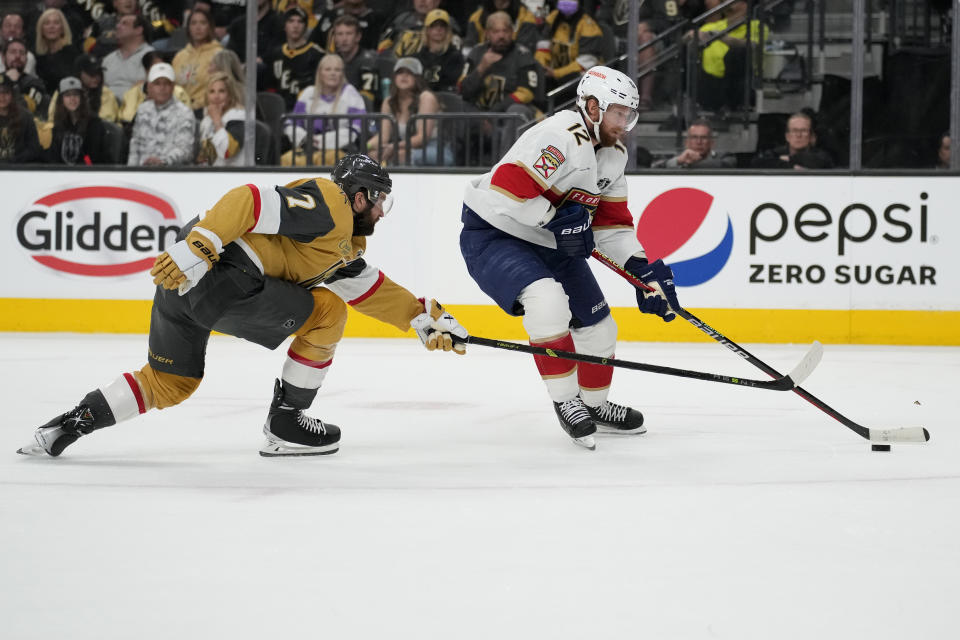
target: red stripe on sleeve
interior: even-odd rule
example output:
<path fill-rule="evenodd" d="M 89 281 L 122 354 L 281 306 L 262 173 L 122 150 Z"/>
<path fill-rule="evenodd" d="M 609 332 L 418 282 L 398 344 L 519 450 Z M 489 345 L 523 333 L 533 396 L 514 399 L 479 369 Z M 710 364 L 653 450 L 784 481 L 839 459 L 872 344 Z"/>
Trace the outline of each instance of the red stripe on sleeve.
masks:
<path fill-rule="evenodd" d="M 349 305 L 354 306 L 364 301 L 376 292 L 382 284 L 385 278 L 384 273 L 380 271 L 376 282 L 372 285 L 370 289 L 360 296 L 348 302 Z"/>
<path fill-rule="evenodd" d="M 329 367 L 332 363 L 332 358 L 322 362 L 314 361 L 299 355 L 288 349 L 287 355 L 293 360 L 303 365 L 317 369 L 323 369 Z"/>
<path fill-rule="evenodd" d="M 491 185 L 502 189 L 522 200 L 530 199 L 540 195 L 544 192 L 541 187 L 523 168 L 511 163 L 507 163 L 498 167 L 491 179 Z"/>
<path fill-rule="evenodd" d="M 555 193 L 552 189 L 548 189 L 541 194 L 555 207 L 558 207 L 564 201 L 565 197 L 563 194 L 559 194 Z"/>
<path fill-rule="evenodd" d="M 254 224 L 247 231 L 251 231 L 256 225 L 258 223 L 261 212 L 261 199 L 258 187 L 252 184 L 245 185 L 250 189 L 253 198 L 254 204 L 253 217 L 254 215 Z"/>
<path fill-rule="evenodd" d="M 142 393 L 138 383 L 132 374 L 128 373 L 124 373 L 123 375 L 131 390 L 136 400 L 139 412 L 141 414 L 145 413 L 146 411 Z"/>
<path fill-rule="evenodd" d="M 626 201 L 611 201 L 601 200 L 596 210 L 595 216 L 593 220 L 593 226 L 613 226 L 620 225 L 633 226 L 633 220 Z"/>

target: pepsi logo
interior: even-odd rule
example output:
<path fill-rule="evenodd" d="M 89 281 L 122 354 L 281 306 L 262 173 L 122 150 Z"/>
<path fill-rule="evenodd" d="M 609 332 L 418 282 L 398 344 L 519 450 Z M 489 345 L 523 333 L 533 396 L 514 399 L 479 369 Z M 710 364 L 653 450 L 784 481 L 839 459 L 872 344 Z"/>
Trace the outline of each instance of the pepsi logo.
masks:
<path fill-rule="evenodd" d="M 177 212 L 173 204 L 163 197 L 149 192 L 139 187 L 93 185 L 87 186 L 67 187 L 40 197 L 19 212 L 16 224 L 17 241 L 34 261 L 52 270 L 75 275 L 99 277 L 122 276 L 150 270 L 156 255 L 174 243 L 180 227 Z"/>
<path fill-rule="evenodd" d="M 711 212 L 714 196 L 699 189 L 683 187 L 669 190 L 657 196 L 649 203 L 640 216 L 636 227 L 637 238 L 643 246 L 650 261 L 662 259 L 671 266 L 674 274 L 674 281 L 677 286 L 695 286 L 707 282 L 721 271 L 730 257 L 733 246 L 733 231 L 732 222 L 728 214 L 725 233 L 714 247 L 695 258 L 671 262 L 670 257 L 688 244 L 701 228 Z"/>

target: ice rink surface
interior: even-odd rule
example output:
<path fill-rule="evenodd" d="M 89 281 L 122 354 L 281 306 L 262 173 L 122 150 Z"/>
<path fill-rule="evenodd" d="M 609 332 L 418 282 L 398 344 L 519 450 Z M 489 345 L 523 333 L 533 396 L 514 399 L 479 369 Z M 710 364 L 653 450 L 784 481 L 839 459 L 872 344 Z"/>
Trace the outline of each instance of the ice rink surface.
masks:
<path fill-rule="evenodd" d="M 84 437 L 56 460 L 15 455 L 36 426 L 74 405 L 86 392 L 144 364 L 146 336 L 4 334 L 0 336 L 3 420 L 0 424 L 0 637 L 6 639 L 339 638 L 498 639 L 503 638 L 954 639 L 960 598 L 960 348 L 827 346 L 823 360 L 804 387 L 858 423 L 873 427 L 927 426 L 932 441 L 882 452 L 795 395 L 620 370 L 610 398 L 642 408 L 650 431 L 644 436 L 599 437 L 595 453 L 574 446 L 561 430 L 529 356 L 473 346 L 466 357 L 424 352 L 416 340 L 344 340 L 312 413 L 343 427 L 342 450 L 332 457 L 261 459 L 261 426 L 284 355 L 224 336 L 211 339 L 205 382 L 187 403 Z M 716 344 L 620 343 L 619 358 L 763 379 L 764 375 Z M 793 368 L 805 345 L 744 345 L 781 371 Z"/>

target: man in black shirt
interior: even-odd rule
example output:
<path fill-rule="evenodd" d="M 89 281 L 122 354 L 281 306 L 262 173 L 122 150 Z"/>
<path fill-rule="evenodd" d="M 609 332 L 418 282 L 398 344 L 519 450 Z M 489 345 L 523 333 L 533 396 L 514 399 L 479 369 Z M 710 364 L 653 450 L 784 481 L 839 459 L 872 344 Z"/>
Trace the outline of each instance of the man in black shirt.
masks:
<path fill-rule="evenodd" d="M 530 51 L 522 45 L 514 42 L 514 28 L 511 17 L 506 12 L 498 11 L 489 15 L 485 25 L 486 42 L 472 49 L 467 60 L 467 72 L 461 83 L 461 93 L 465 101 L 482 111 L 519 113 L 529 120 L 537 115 L 536 103 L 543 100 L 541 69 Z"/>
<path fill-rule="evenodd" d="M 380 75 L 378 70 L 376 54 L 371 50 L 362 47 L 363 34 L 359 20 L 354 15 L 344 14 L 335 19 L 331 29 L 333 46 L 336 53 L 343 59 L 345 76 L 348 82 L 356 88 L 375 111 L 379 103 L 379 94 Z"/>
<path fill-rule="evenodd" d="M 274 49 L 267 57 L 268 74 L 267 89 L 277 93 L 283 97 L 288 111 L 292 111 L 299 93 L 314 82 L 315 72 L 320 60 L 325 54 L 316 44 L 306 40 L 308 17 L 305 11 L 298 6 L 293 6 L 284 13 L 285 19 L 284 28 L 287 42 Z"/>

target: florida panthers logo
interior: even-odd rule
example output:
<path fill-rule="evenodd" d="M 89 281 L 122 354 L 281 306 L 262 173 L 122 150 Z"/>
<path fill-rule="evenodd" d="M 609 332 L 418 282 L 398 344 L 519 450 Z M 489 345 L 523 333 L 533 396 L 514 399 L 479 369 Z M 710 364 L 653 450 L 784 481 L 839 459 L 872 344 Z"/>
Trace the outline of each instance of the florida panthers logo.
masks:
<path fill-rule="evenodd" d="M 550 177 L 559 167 L 565 160 L 564 155 L 555 146 L 549 145 L 546 148 L 542 149 L 540 158 L 535 162 L 534 167 L 545 179 L 549 179 Z"/>

